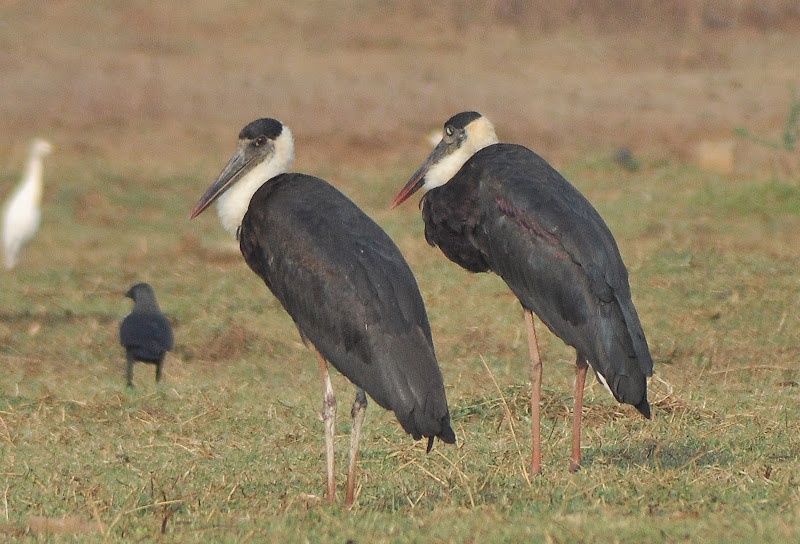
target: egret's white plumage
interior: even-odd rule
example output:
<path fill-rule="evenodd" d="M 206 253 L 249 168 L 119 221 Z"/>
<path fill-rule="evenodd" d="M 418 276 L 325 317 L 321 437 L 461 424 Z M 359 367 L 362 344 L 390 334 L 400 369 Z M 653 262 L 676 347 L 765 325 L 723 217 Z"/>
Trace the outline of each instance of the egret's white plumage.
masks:
<path fill-rule="evenodd" d="M 52 152 L 52 147 L 50 143 L 42 139 L 35 139 L 30 146 L 28 161 L 22 180 L 6 201 L 3 211 L 3 240 L 4 262 L 7 269 L 12 269 L 16 264 L 21 252 L 25 245 L 34 235 L 39 227 L 41 215 L 40 207 L 43 190 L 43 158 Z"/>

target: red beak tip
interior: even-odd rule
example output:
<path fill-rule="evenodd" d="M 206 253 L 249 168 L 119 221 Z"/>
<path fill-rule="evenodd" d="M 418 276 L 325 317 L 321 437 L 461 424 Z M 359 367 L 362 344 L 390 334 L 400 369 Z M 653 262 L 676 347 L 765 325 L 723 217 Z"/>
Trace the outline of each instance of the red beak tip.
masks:
<path fill-rule="evenodd" d="M 189 219 L 191 220 L 198 216 L 205 208 L 200 208 L 199 210 L 197 206 L 191 211 Z"/>

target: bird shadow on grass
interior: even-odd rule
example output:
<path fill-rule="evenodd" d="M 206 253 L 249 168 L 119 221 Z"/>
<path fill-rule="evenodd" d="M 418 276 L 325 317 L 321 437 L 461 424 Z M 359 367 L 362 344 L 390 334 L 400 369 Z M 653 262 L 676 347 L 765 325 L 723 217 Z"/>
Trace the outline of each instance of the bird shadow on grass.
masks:
<path fill-rule="evenodd" d="M 662 469 L 676 469 L 697 467 L 730 466 L 736 461 L 736 457 L 730 448 L 712 440 L 692 438 L 677 440 L 660 440 L 647 439 L 633 444 L 605 446 L 595 449 L 586 450 L 583 455 L 583 466 L 589 467 L 596 462 L 600 464 L 610 464 L 622 469 L 641 467 L 657 470 Z"/>
<path fill-rule="evenodd" d="M 586 451 L 583 456 L 583 465 L 591 465 L 593 461 L 615 465 L 620 468 L 644 467 L 655 470 L 721 466 L 729 466 L 736 462 L 736 456 L 729 446 L 716 439 L 699 434 L 695 436 L 683 434 L 674 439 L 665 437 L 661 439 L 645 438 L 638 440 L 625 440 Z M 697 425 L 718 420 L 720 416 L 713 411 L 689 405 L 684 400 L 670 392 L 664 397 L 652 402 L 657 417 L 666 418 L 677 416 L 687 425 Z M 617 419 L 618 406 L 612 406 L 605 410 L 596 410 L 602 415 L 604 411 L 612 413 L 601 419 L 611 422 Z"/>

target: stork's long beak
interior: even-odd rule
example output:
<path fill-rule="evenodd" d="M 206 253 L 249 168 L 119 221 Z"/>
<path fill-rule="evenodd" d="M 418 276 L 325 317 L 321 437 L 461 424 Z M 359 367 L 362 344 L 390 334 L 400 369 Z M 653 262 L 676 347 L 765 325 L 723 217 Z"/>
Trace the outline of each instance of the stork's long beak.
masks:
<path fill-rule="evenodd" d="M 450 145 L 441 140 L 418 170 L 416 171 L 391 204 L 392 210 L 406 200 L 424 185 L 425 175 L 430 168 L 439 161 L 442 157 L 448 153 Z"/>
<path fill-rule="evenodd" d="M 247 159 L 242 148 L 238 148 L 217 178 L 212 184 L 201 198 L 190 214 L 190 219 L 194 218 L 201 213 L 244 174 L 250 169 L 249 167 L 255 158 Z"/>

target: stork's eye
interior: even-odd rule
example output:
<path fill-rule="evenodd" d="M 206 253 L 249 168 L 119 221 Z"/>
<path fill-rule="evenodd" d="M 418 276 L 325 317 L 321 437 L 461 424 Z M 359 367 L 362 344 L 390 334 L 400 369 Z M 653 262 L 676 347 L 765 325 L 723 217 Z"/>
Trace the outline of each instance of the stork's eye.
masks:
<path fill-rule="evenodd" d="M 451 126 L 447 126 L 446 128 L 445 126 L 445 132 L 446 136 L 451 137 L 453 136 L 454 131 L 452 127 Z"/>
<path fill-rule="evenodd" d="M 262 136 L 258 136 L 254 141 L 254 145 L 257 147 L 260 147 L 264 145 L 264 143 L 265 145 L 267 140 L 265 136 L 261 135 Z"/>

